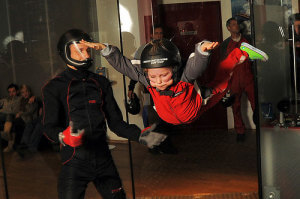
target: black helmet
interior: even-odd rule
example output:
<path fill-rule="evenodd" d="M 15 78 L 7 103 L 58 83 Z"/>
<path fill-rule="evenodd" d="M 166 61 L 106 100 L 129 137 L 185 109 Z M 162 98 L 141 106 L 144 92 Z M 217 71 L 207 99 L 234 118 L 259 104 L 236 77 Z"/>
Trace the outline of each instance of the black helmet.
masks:
<path fill-rule="evenodd" d="M 67 64 L 71 65 L 80 70 L 85 70 L 89 68 L 92 64 L 93 60 L 91 58 L 85 59 L 87 60 L 80 61 L 73 59 L 70 56 L 70 50 L 69 46 L 72 44 L 74 44 L 79 43 L 82 39 L 86 41 L 92 41 L 91 37 L 86 33 L 81 30 L 77 29 L 71 29 L 66 32 L 61 36 L 57 45 L 57 47 L 59 54 L 62 58 Z"/>
<path fill-rule="evenodd" d="M 133 93 L 133 97 L 130 99 L 128 103 L 126 101 L 125 103 L 126 109 L 130 114 L 135 115 L 139 113 L 140 111 L 140 106 L 139 99 L 135 93 Z"/>
<path fill-rule="evenodd" d="M 166 39 L 161 39 L 163 40 L 155 40 L 147 44 L 144 48 L 141 54 L 141 67 L 144 68 L 153 68 L 170 67 L 174 67 L 180 65 L 181 61 L 181 59 L 179 51 L 177 47 L 170 41 Z"/>
<path fill-rule="evenodd" d="M 155 40 L 147 44 L 144 48 L 141 54 L 141 67 L 146 69 L 151 68 L 172 67 L 173 69 L 173 78 L 175 82 L 180 79 L 179 75 L 180 76 L 179 72 L 181 65 L 181 58 L 180 53 L 177 47 L 170 41 L 166 39 L 161 39 L 163 40 Z"/>

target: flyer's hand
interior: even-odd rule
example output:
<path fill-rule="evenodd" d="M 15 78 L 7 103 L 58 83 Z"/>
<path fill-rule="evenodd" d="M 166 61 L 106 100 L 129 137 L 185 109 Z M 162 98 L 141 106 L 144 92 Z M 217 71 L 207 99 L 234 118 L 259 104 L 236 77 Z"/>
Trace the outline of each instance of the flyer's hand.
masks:
<path fill-rule="evenodd" d="M 107 47 L 105 46 L 107 45 L 105 45 L 101 43 L 88 42 L 84 40 L 81 40 L 80 43 L 85 45 L 89 47 L 90 48 L 92 48 L 96 50 L 101 50 Z"/>
<path fill-rule="evenodd" d="M 149 148 L 154 148 L 152 147 L 157 146 L 167 138 L 167 135 L 156 132 L 155 133 L 155 129 L 157 125 L 155 123 L 149 127 L 142 130 L 139 140 L 140 143 L 147 146 Z"/>
<path fill-rule="evenodd" d="M 68 128 L 64 130 L 60 136 L 60 141 L 62 141 L 62 143 L 73 147 L 77 147 L 81 145 L 82 145 L 82 137 L 84 133 L 84 129 L 78 130 L 80 129 L 75 130 L 74 127 L 74 125 L 72 121 L 71 120 Z"/>
<path fill-rule="evenodd" d="M 201 46 L 201 50 L 204 52 L 206 52 L 214 49 L 218 47 L 219 46 L 219 42 L 211 42 L 205 41 Z"/>

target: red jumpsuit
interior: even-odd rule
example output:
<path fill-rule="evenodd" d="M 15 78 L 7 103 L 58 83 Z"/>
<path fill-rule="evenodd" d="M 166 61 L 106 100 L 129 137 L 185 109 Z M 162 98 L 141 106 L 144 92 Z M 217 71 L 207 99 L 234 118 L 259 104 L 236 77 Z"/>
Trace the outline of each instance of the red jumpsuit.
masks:
<path fill-rule="evenodd" d="M 254 89 L 253 74 L 251 69 L 251 65 L 250 61 L 247 60 L 241 64 L 238 65 L 234 68 L 232 76 L 230 82 L 229 88 L 231 95 L 235 95 L 235 97 L 234 104 L 232 105 L 234 120 L 234 126 L 236 133 L 241 134 L 245 133 L 245 126 L 243 122 L 241 110 L 241 99 L 243 92 L 245 92 L 250 102 L 253 111 L 255 108 L 255 100 Z M 222 49 L 222 44 L 223 46 L 226 50 L 225 55 L 222 56 L 225 57 L 232 52 L 235 48 L 239 48 L 242 42 L 245 42 L 250 43 L 243 37 L 241 37 L 240 41 L 236 42 L 229 38 L 222 43 L 221 47 Z"/>
<path fill-rule="evenodd" d="M 217 94 L 210 99 L 207 105 L 203 106 L 201 101 L 203 101 L 201 96 L 194 87 L 194 82 L 204 71 L 207 65 L 209 56 L 195 51 L 195 57 L 190 57 L 185 68 L 180 81 L 177 83 L 169 87 L 167 91 L 172 94 L 163 94 L 164 91 L 158 91 L 150 85 L 147 78 L 140 65 L 133 65 L 130 60 L 123 56 L 117 48 L 113 46 L 108 46 L 107 49 L 108 54 L 101 53 L 113 67 L 118 71 L 132 79 L 140 82 L 145 86 L 146 86 L 152 97 L 158 114 L 165 122 L 176 125 L 190 123 L 194 121 L 204 112 L 216 104 L 225 95 L 225 91 L 228 85 L 228 81 L 230 80 L 230 75 L 234 67 L 239 63 L 242 56 L 248 57 L 247 53 L 237 48 L 230 53 L 225 60 L 221 62 L 215 76 L 210 85 Z"/>

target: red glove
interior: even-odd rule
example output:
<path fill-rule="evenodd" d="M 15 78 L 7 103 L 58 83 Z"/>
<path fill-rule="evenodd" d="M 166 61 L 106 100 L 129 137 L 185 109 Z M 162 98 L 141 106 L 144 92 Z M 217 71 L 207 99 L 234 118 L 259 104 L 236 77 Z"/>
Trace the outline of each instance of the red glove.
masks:
<path fill-rule="evenodd" d="M 74 132 L 73 123 L 74 122 L 70 121 L 69 127 L 62 132 L 61 139 L 63 143 L 64 144 L 68 145 L 72 147 L 77 147 L 81 145 L 82 145 L 82 138 L 84 131 L 84 129 L 79 130 L 78 128 L 77 132 Z"/>

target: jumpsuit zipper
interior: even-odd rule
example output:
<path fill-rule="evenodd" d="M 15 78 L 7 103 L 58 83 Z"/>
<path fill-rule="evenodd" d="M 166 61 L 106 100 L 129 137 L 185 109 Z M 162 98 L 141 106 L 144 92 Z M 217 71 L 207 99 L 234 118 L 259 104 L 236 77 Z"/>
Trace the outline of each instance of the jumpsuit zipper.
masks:
<path fill-rule="evenodd" d="M 82 81 L 82 85 L 84 93 L 84 98 L 86 110 L 88 120 L 90 129 L 90 132 L 93 133 L 92 131 L 92 127 L 89 113 L 88 106 L 87 102 L 88 100 L 86 96 L 86 79 L 83 79 Z"/>

